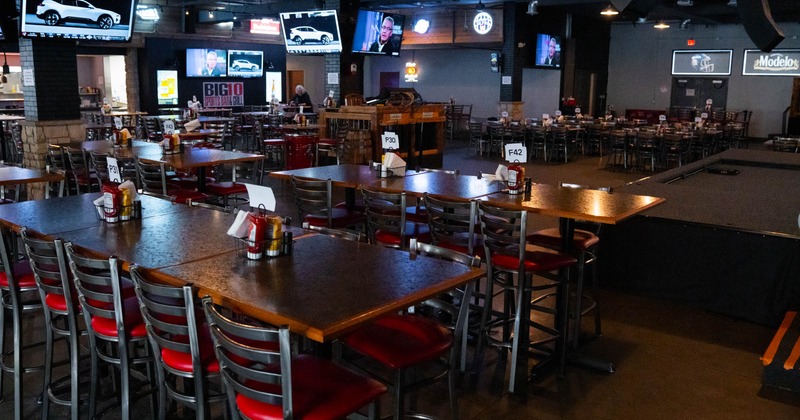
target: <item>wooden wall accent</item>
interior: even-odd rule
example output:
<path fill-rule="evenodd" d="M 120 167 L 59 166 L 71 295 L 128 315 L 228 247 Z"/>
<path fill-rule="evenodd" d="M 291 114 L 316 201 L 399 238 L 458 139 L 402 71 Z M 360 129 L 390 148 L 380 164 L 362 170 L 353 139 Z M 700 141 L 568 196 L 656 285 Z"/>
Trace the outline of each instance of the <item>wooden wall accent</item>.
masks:
<path fill-rule="evenodd" d="M 461 44 L 503 43 L 503 14 L 502 9 L 484 9 L 493 17 L 493 29 L 485 35 L 480 35 L 475 32 L 472 26 L 473 19 L 477 13 L 475 8 L 458 10 L 438 9 L 427 10 L 423 13 L 417 13 L 416 18 L 426 18 L 431 22 L 429 31 L 422 35 L 412 31 L 415 15 L 407 10 L 390 11 L 393 13 L 406 14 L 406 21 L 403 33 L 403 46 L 423 46 Z M 466 29 L 465 31 L 465 16 L 466 16 Z"/>

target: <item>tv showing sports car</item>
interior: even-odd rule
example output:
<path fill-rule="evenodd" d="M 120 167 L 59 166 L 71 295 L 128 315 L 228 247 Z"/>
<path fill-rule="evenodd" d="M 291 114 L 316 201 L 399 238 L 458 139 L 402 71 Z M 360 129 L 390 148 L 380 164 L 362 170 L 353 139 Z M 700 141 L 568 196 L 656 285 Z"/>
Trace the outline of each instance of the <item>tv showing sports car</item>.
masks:
<path fill-rule="evenodd" d="M 20 32 L 23 37 L 34 38 L 73 39 L 130 42 L 136 0 L 22 0 L 21 26 Z"/>
<path fill-rule="evenodd" d="M 321 11 L 311 11 L 284 13 L 280 14 L 287 52 L 291 54 L 306 54 L 337 53 L 342 51 L 342 46 L 336 10 L 323 10 Z"/>
<path fill-rule="evenodd" d="M 261 77 L 263 74 L 263 51 L 229 50 L 228 53 L 228 76 L 233 77 L 243 77 L 247 78 L 256 77 Z"/>

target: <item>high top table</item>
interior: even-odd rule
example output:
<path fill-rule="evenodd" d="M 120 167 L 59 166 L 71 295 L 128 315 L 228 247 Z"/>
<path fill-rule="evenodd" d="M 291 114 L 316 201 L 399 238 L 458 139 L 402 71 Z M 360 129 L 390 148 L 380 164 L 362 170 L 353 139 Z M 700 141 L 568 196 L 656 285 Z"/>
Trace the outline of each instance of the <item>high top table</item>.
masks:
<path fill-rule="evenodd" d="M 53 173 L 40 170 L 24 168 L 13 166 L 0 166 L 0 187 L 13 185 L 43 182 L 60 182 L 60 194 L 63 194 L 63 190 L 65 178 L 64 173 Z M 49 187 L 45 191 L 46 198 L 49 198 Z"/>

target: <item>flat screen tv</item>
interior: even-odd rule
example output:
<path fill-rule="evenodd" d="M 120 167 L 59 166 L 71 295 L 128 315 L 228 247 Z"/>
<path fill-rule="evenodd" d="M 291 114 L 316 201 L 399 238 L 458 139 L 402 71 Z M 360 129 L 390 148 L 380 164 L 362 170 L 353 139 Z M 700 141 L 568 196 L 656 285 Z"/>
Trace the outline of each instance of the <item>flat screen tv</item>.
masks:
<path fill-rule="evenodd" d="M 197 48 L 191 48 L 186 50 L 186 73 L 187 77 L 226 77 L 228 68 L 227 61 L 227 50 L 210 48 L 209 49 Z"/>
<path fill-rule="evenodd" d="M 283 36 L 288 54 L 305 54 L 338 53 L 342 51 L 342 46 L 336 10 L 323 10 L 321 11 L 311 11 L 284 13 L 280 14 Z"/>
<path fill-rule="evenodd" d="M 244 77 L 248 78 L 253 77 L 261 77 L 263 74 L 263 51 L 229 50 L 228 51 L 228 77 Z"/>
<path fill-rule="evenodd" d="M 398 56 L 401 46 L 405 16 L 398 14 L 364 10 L 360 10 L 357 19 L 352 50 L 353 53 L 376 54 Z"/>
<path fill-rule="evenodd" d="M 94 40 L 129 42 L 132 33 L 136 0 L 22 0 L 21 9 L 21 25 L 20 32 L 23 37 L 36 38 Z"/>
<path fill-rule="evenodd" d="M 534 57 L 534 67 L 559 69 L 561 65 L 561 37 L 545 34 L 536 34 L 536 47 Z"/>

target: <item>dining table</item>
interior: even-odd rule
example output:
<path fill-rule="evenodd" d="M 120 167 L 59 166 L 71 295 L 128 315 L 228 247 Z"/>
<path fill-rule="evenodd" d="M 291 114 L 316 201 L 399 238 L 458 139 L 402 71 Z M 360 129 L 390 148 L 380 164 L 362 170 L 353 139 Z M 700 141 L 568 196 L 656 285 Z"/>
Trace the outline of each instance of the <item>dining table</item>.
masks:
<path fill-rule="evenodd" d="M 172 285 L 194 284 L 200 296 L 210 295 L 217 303 L 259 320 L 277 325 L 288 325 L 291 332 L 321 343 L 326 343 L 382 315 L 396 312 L 453 288 L 466 285 L 485 275 L 485 270 L 448 261 L 420 256 L 404 251 L 336 238 L 291 226 L 282 226 L 293 233 L 292 254 L 257 260 L 248 259 L 242 242 L 225 234 L 236 216 L 224 212 L 172 203 L 143 195 L 143 219 L 112 223 L 100 222 L 92 203 L 100 194 L 75 196 L 0 206 L 0 225 L 17 233 L 23 226 L 46 238 L 61 238 L 72 243 L 81 251 L 98 258 L 118 257 L 126 270 L 134 263 L 153 280 Z"/>
<path fill-rule="evenodd" d="M 57 182 L 60 184 L 59 195 L 63 194 L 64 185 L 65 181 L 65 177 L 63 173 L 59 173 L 21 167 L 0 165 L 0 187 L 2 187 L 4 192 L 6 186 L 43 182 Z M 45 188 L 45 197 L 49 198 L 50 192 L 50 188 Z M 18 196 L 19 192 L 17 189 L 17 196 L 15 201 L 18 201 Z"/>

